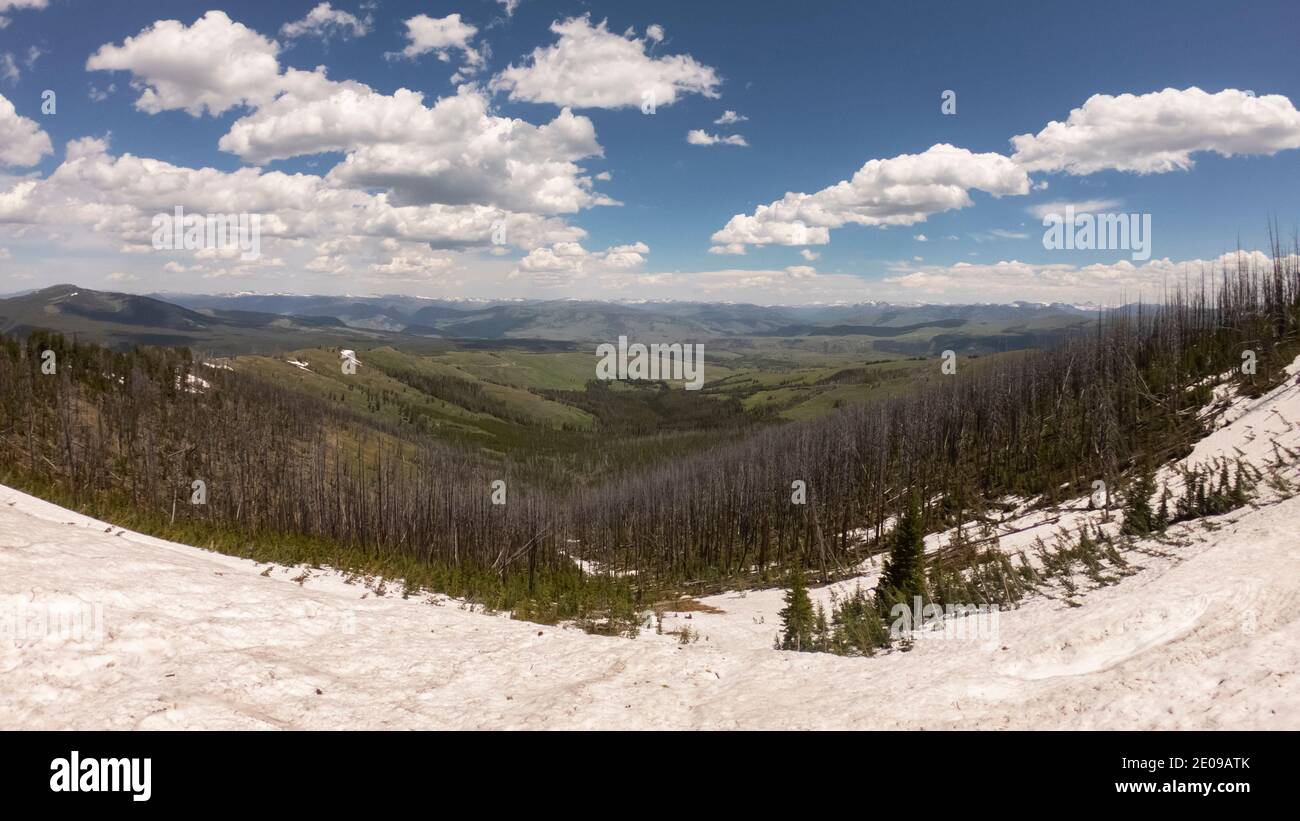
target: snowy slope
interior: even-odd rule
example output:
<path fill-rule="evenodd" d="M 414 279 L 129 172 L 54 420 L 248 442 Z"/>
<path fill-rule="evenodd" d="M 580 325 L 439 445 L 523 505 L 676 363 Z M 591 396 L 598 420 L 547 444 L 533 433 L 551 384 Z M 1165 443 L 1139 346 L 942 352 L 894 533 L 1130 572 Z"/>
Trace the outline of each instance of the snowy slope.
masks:
<path fill-rule="evenodd" d="M 1081 594 L 1076 605 L 1040 596 L 998 616 L 996 638 L 921 641 L 913 650 L 863 659 L 773 651 L 781 590 L 731 593 L 703 600 L 716 611 L 667 615 L 665 631 L 688 625 L 701 637 L 690 645 L 648 629 L 635 639 L 608 638 L 477 613 L 447 598 L 383 595 L 337 574 L 261 565 L 121 530 L 6 488 L 0 492 L 0 728 L 1036 728 L 1300 728 L 1300 497 L 1261 496 L 1260 503 L 1205 523 L 1180 525 L 1171 543 L 1152 543 L 1140 551 L 1142 570 L 1119 584 Z M 1225 426 L 1199 444 L 1192 462 L 1239 448 L 1266 459 L 1273 439 L 1300 445 L 1300 387 L 1291 383 L 1258 401 L 1235 400 L 1222 416 Z M 1033 513 L 1003 525 L 1009 532 L 1037 522 Z M 1040 525 L 1049 534 L 1060 522 Z"/>

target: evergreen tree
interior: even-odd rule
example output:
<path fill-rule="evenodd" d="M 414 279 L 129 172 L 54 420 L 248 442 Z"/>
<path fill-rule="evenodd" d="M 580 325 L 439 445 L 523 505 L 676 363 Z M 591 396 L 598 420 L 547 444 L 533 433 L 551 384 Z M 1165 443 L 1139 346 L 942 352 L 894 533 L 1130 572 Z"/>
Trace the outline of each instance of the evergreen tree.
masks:
<path fill-rule="evenodd" d="M 1144 536 L 1159 530 L 1157 516 L 1151 506 L 1151 498 L 1155 490 L 1154 471 L 1145 467 L 1131 482 L 1126 494 L 1122 532 L 1129 535 Z"/>
<path fill-rule="evenodd" d="M 916 494 L 912 494 L 907 507 L 893 532 L 891 548 L 884 567 L 880 582 L 878 599 L 883 612 L 887 612 L 897 603 L 911 604 L 914 596 L 924 596 L 925 586 L 924 532 L 919 502 Z"/>
<path fill-rule="evenodd" d="M 825 652 L 829 649 L 830 641 L 830 629 L 827 614 L 822 603 L 817 602 L 813 633 L 812 649 L 818 652 Z"/>
<path fill-rule="evenodd" d="M 833 602 L 831 620 L 833 626 L 828 649 L 834 653 L 842 655 L 872 655 L 876 649 L 890 646 L 889 631 L 869 595 L 859 586 L 855 586 L 854 592 L 843 600 Z"/>
<path fill-rule="evenodd" d="M 779 613 L 783 627 L 782 649 L 800 651 L 810 651 L 814 649 L 813 634 L 815 623 L 814 611 L 808 594 L 802 565 L 797 561 L 790 574 L 790 587 L 784 598 L 785 606 Z"/>

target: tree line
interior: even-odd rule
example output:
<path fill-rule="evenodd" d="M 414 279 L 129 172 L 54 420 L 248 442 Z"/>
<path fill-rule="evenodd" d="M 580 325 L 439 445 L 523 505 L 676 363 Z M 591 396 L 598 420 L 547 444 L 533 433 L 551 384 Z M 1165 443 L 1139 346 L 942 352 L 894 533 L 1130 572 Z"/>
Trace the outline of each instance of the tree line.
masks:
<path fill-rule="evenodd" d="M 1210 398 L 1210 377 L 1231 372 L 1244 391 L 1265 389 L 1293 354 L 1300 327 L 1300 266 L 1275 240 L 1268 265 L 1246 256 L 1175 287 L 1159 305 L 1137 305 L 1106 313 L 1087 331 L 1048 349 L 984 359 L 943 376 L 938 365 L 906 395 L 839 410 L 818 420 L 758 428 L 716 445 L 590 483 L 526 459 L 492 459 L 244 373 L 206 366 L 185 349 L 140 348 L 119 353 L 40 331 L 0 344 L 0 478 L 80 508 L 165 535 L 178 533 L 244 555 L 267 556 L 258 544 L 297 544 L 293 557 L 375 570 L 541 620 L 577 618 L 596 629 L 631 630 L 639 607 L 666 589 L 702 591 L 740 579 L 777 582 L 795 565 L 823 582 L 847 573 L 881 544 L 914 499 L 916 527 L 925 531 L 983 515 L 1007 495 L 1059 498 L 1086 493 L 1095 478 L 1115 486 L 1186 449 L 1203 433 L 1198 412 Z M 195 480 L 206 484 L 205 504 L 192 504 Z M 53 351 L 57 370 L 43 371 L 45 351 Z M 505 481 L 504 505 L 491 492 L 496 481 Z M 1254 374 L 1243 367 L 1247 350 L 1256 358 Z"/>

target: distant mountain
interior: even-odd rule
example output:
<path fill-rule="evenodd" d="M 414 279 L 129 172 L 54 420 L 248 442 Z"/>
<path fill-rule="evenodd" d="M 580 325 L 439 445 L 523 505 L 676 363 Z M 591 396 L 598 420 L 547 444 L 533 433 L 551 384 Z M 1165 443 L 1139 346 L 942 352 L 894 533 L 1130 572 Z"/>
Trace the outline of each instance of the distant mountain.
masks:
<path fill-rule="evenodd" d="M 0 300 L 0 332 L 19 333 L 42 327 L 87 341 L 124 349 L 139 344 L 189 347 L 216 353 L 272 352 L 312 347 L 389 345 L 411 351 L 505 343 L 533 347 L 572 342 L 584 346 L 625 336 L 634 341 L 696 342 L 733 339 L 861 337 L 871 339 L 876 351 L 922 356 L 950 348 L 963 353 L 986 353 L 1045 345 L 1090 323 L 1098 314 L 1085 308 L 1061 304 L 961 305 L 901 305 L 884 303 L 791 307 L 717 303 L 665 302 L 626 303 L 573 300 L 474 302 L 426 299 L 403 296 L 363 297 L 272 295 L 133 295 L 60 285 Z"/>
<path fill-rule="evenodd" d="M 545 340 L 608 341 L 622 335 L 642 340 L 686 341 L 745 336 L 866 336 L 893 338 L 926 328 L 960 331 L 967 323 L 1013 327 L 1052 329 L 1085 322 L 1097 316 L 1088 306 L 1034 303 L 956 305 L 896 304 L 873 302 L 850 305 L 804 306 L 760 306 L 747 304 L 670 301 L 611 302 L 587 300 L 529 300 L 473 301 L 430 299 L 402 296 L 353 297 L 239 294 L 224 295 L 155 295 L 195 310 L 246 310 L 276 313 L 297 318 L 304 315 L 333 316 L 348 327 L 463 340 Z M 985 327 L 974 329 L 983 334 L 1001 329 Z"/>
<path fill-rule="evenodd" d="M 0 333 L 20 334 L 37 329 L 53 330 L 79 339 L 121 349 L 139 345 L 183 346 L 221 352 L 273 351 L 315 345 L 382 343 L 391 339 L 387 334 L 347 327 L 337 316 L 314 314 L 291 315 L 245 310 L 228 306 L 188 307 L 150 296 L 98 291 L 66 283 L 0 300 Z"/>
<path fill-rule="evenodd" d="M 169 330 L 198 331 L 210 326 L 212 319 L 186 308 L 148 297 L 90 290 L 73 285 L 57 285 L 0 301 L 0 315 L 6 327 L 20 323 L 38 325 L 63 321 L 70 324 L 91 323 L 108 323 Z"/>

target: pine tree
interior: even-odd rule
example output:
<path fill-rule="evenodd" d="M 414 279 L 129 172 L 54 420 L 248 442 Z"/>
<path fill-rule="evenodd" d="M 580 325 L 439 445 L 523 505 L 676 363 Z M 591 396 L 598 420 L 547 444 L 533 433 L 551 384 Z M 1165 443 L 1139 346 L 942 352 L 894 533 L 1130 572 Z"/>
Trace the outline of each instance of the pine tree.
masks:
<path fill-rule="evenodd" d="M 869 595 L 859 586 L 855 586 L 853 593 L 841 601 L 833 602 L 831 620 L 833 626 L 830 638 L 829 651 L 841 655 L 872 655 L 876 649 L 889 646 L 890 642 L 889 631 Z"/>
<path fill-rule="evenodd" d="M 1235 506 L 1239 506 L 1244 505 L 1248 500 L 1245 484 L 1243 478 L 1243 467 L 1240 459 L 1238 459 L 1236 465 L 1236 471 L 1230 497 Z"/>
<path fill-rule="evenodd" d="M 1151 498 L 1155 489 L 1154 472 L 1148 468 L 1144 468 L 1131 482 L 1126 494 L 1122 532 L 1129 535 L 1144 536 L 1158 530 L 1157 518 L 1151 507 Z"/>
<path fill-rule="evenodd" d="M 790 587 L 784 598 L 785 606 L 779 613 L 783 627 L 782 649 L 800 651 L 813 651 L 813 634 L 815 623 L 814 613 L 807 590 L 804 574 L 801 564 L 797 561 L 790 573 Z"/>
<path fill-rule="evenodd" d="M 908 506 L 894 529 L 890 551 L 885 564 L 878 589 L 880 593 L 878 599 L 882 612 L 888 612 L 897 602 L 911 605 L 913 597 L 925 595 L 925 576 L 924 535 L 918 498 L 914 493 L 909 500 Z"/>
<path fill-rule="evenodd" d="M 830 641 L 830 632 L 827 614 L 822 603 L 817 602 L 812 641 L 812 649 L 817 652 L 825 652 L 829 649 Z"/>

